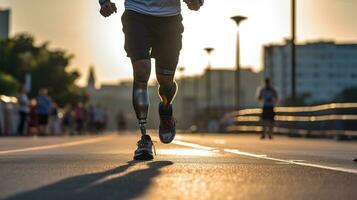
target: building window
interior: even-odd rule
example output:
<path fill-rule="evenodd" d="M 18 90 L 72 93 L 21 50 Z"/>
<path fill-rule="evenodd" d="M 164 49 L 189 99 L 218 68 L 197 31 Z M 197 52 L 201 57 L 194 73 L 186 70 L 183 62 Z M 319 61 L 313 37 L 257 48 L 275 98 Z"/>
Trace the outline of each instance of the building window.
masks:
<path fill-rule="evenodd" d="M 319 73 L 318 72 L 314 72 L 313 75 L 314 78 L 319 78 Z"/>

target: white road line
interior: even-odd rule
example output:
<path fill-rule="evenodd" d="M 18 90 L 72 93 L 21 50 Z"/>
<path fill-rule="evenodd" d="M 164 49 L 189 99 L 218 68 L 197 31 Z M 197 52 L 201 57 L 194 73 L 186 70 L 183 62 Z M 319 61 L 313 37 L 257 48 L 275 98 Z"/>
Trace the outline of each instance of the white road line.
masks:
<path fill-rule="evenodd" d="M 302 166 L 304 166 L 316 168 L 329 170 L 341 172 L 357 174 L 357 170 L 355 169 L 351 169 L 339 167 L 333 167 L 324 165 L 309 163 L 306 162 L 308 161 L 296 160 L 288 160 L 270 157 L 266 156 L 268 155 L 263 155 L 246 152 L 243 152 L 236 149 L 224 149 L 224 152 L 230 153 L 238 155 L 251 157 L 268 160 L 280 162 L 288 164 L 292 164 Z M 190 147 L 209 151 L 213 151 L 216 150 L 215 148 L 201 145 L 192 143 L 175 140 L 173 143 L 178 145 Z"/>
<path fill-rule="evenodd" d="M 103 141 L 108 140 L 112 138 L 112 136 L 107 136 L 103 137 L 99 137 L 87 139 L 82 140 L 78 141 L 71 142 L 58 144 L 48 145 L 31 147 L 19 149 L 15 149 L 11 150 L 0 151 L 0 155 L 10 154 L 17 153 L 27 152 L 34 151 L 46 150 L 51 149 L 65 147 L 76 146 L 86 144 L 94 143 Z"/>
<path fill-rule="evenodd" d="M 294 160 L 287 160 L 264 156 L 259 155 L 246 152 L 243 152 L 236 149 L 224 149 L 224 151 L 230 153 L 244 156 L 248 156 L 262 159 L 274 161 L 282 162 L 290 164 L 294 164 L 296 165 L 312 167 L 317 168 L 330 170 L 342 172 L 357 174 L 357 170 L 353 169 L 344 168 L 340 167 L 334 167 L 317 164 L 308 163 L 306 162 L 302 162 Z"/>
<path fill-rule="evenodd" d="M 215 149 L 210 147 L 199 145 L 200 144 L 195 144 L 181 141 L 177 140 L 175 140 L 171 143 L 178 145 L 190 147 L 198 149 L 210 151 Z"/>

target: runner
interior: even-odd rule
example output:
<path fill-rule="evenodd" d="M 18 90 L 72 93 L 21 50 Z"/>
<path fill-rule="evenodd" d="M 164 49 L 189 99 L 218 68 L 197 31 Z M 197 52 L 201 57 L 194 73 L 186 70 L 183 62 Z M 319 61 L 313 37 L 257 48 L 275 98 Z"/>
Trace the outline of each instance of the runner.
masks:
<path fill-rule="evenodd" d="M 265 139 L 265 135 L 268 134 L 270 140 L 272 138 L 275 114 L 274 108 L 278 100 L 278 96 L 276 91 L 272 85 L 271 84 L 270 78 L 265 78 L 266 79 L 264 81 L 265 85 L 259 88 L 257 92 L 257 97 L 260 102 L 261 102 L 262 106 L 262 112 L 261 119 L 263 127 L 262 136 L 261 134 L 261 139 Z"/>
<path fill-rule="evenodd" d="M 125 48 L 127 55 L 131 60 L 134 73 L 133 100 L 133 104 L 136 115 L 139 121 L 142 136 L 138 143 L 138 147 L 134 154 L 134 159 L 139 160 L 149 160 L 153 159 L 152 147 L 153 145 L 150 136 L 146 134 L 146 130 L 147 114 L 149 106 L 149 98 L 147 88 L 147 84 L 150 76 L 151 68 L 151 63 L 150 58 L 155 58 L 156 64 L 156 73 L 159 86 L 158 92 L 161 99 L 159 106 L 160 123 L 159 130 L 159 137 L 161 141 L 166 144 L 172 142 L 175 136 L 176 130 L 175 120 L 173 114 L 172 102 L 177 92 L 177 85 L 174 79 L 176 69 L 182 44 L 182 34 L 184 30 L 182 23 L 180 0 L 147 0 L 143 1 L 133 0 L 125 0 L 125 11 L 122 17 L 123 31 L 125 35 Z M 117 11 L 116 5 L 109 0 L 99 0 L 101 7 L 100 13 L 106 18 Z M 184 0 L 190 10 L 198 11 L 203 4 L 203 0 Z"/>

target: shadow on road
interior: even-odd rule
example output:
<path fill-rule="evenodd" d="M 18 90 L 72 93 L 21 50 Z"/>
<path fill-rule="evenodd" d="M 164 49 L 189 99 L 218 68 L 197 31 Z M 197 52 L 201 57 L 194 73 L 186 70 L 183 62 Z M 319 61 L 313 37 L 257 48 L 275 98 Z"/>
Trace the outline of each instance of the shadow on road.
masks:
<path fill-rule="evenodd" d="M 72 200 L 79 200 L 83 199 L 88 200 L 96 200 L 103 199 L 107 200 L 128 199 L 138 198 L 148 189 L 152 180 L 160 174 L 159 169 L 174 164 L 169 161 L 156 161 L 147 163 L 148 168 L 134 171 L 121 176 L 119 174 L 125 171 L 139 162 L 131 161 L 126 164 L 110 170 L 102 172 L 71 177 L 41 188 L 15 195 L 5 199 L 8 200 L 42 200 L 46 199 L 51 200 L 61 199 Z M 118 177 L 114 176 L 118 175 Z"/>

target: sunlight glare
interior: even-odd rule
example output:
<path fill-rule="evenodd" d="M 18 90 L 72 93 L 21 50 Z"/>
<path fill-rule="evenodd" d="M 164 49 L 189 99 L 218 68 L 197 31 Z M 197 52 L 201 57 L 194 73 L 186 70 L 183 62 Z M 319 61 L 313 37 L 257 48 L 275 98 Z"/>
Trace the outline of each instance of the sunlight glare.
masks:
<path fill-rule="evenodd" d="M 187 156 L 210 156 L 214 155 L 214 152 L 210 151 L 194 149 L 158 149 L 157 152 L 158 154 L 163 155 L 170 155 Z"/>

